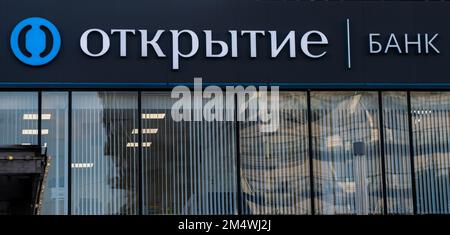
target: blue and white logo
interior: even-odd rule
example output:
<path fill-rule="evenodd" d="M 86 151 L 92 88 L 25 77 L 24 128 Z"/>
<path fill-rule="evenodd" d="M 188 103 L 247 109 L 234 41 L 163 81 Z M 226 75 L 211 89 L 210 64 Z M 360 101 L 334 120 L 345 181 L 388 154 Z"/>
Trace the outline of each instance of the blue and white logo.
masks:
<path fill-rule="evenodd" d="M 37 66 L 45 65 L 54 59 L 57 55 L 61 46 L 61 38 L 58 30 L 53 23 L 43 18 L 37 17 L 31 17 L 33 18 L 28 18 L 18 23 L 13 30 L 10 39 L 10 45 L 13 53 L 20 61 L 28 65 Z M 53 42 L 49 51 L 49 52 L 43 55 L 47 48 L 47 38 L 46 33 L 43 29 L 44 26 L 52 36 Z M 25 35 L 25 48 L 29 55 L 27 55 L 21 50 L 19 36 Z M 25 33 L 21 32 L 27 28 L 28 29 Z"/>

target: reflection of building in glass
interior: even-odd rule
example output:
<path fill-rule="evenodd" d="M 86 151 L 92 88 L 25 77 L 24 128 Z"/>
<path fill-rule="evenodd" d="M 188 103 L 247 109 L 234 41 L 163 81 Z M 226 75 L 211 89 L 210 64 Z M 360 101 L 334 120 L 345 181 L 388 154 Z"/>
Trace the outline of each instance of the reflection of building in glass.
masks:
<path fill-rule="evenodd" d="M 266 124 L 250 121 L 240 123 L 241 176 L 242 194 L 243 203 L 242 208 L 244 214 L 307 214 L 310 210 L 309 186 L 310 182 L 309 177 L 307 123 L 306 93 L 301 92 L 297 93 L 282 93 L 280 99 L 280 128 L 268 128 L 276 131 L 266 131 L 262 126 Z"/>
<path fill-rule="evenodd" d="M 0 144 L 46 145 L 52 162 L 44 198 L 43 214 L 278 214 L 442 214 L 450 213 L 450 92 L 326 91 L 293 91 L 280 93 L 280 128 L 265 128 L 264 123 L 252 121 L 238 122 L 174 122 L 171 118 L 172 99 L 169 92 L 137 91 L 120 92 L 116 91 L 54 91 L 30 92 L 0 92 L 0 125 L 2 132 Z M 42 131 L 39 139 L 39 118 Z"/>
<path fill-rule="evenodd" d="M 382 212 L 383 205 L 380 150 L 378 134 L 379 129 L 378 112 L 378 97 L 376 92 L 359 93 L 351 92 L 332 93 L 328 92 L 316 92 L 312 97 L 312 104 L 313 128 L 314 168 L 317 172 L 316 176 L 316 198 L 318 213 L 323 214 L 374 214 Z M 364 152 L 359 154 L 355 153 L 354 148 L 356 143 L 365 143 Z"/>
<path fill-rule="evenodd" d="M 142 93 L 142 129 L 158 128 L 157 134 L 143 134 L 143 142 L 152 142 L 151 147 L 143 148 L 143 205 L 143 214 L 237 214 L 236 183 L 236 154 L 235 149 L 236 137 L 235 122 L 209 122 L 205 121 L 181 122 L 174 122 L 171 117 L 171 107 L 175 100 L 170 98 L 170 93 Z"/>
<path fill-rule="evenodd" d="M 137 171 L 138 161 L 137 155 L 139 150 L 135 147 L 128 147 L 130 143 L 138 142 L 137 136 L 132 134 L 132 130 L 137 126 L 138 119 L 136 94 L 123 92 L 103 93 L 90 93 L 80 92 L 72 95 L 72 137 L 75 141 L 72 145 L 72 163 L 85 164 L 79 167 L 72 165 L 72 209 L 74 214 L 138 214 L 138 205 L 137 196 L 138 175 Z"/>

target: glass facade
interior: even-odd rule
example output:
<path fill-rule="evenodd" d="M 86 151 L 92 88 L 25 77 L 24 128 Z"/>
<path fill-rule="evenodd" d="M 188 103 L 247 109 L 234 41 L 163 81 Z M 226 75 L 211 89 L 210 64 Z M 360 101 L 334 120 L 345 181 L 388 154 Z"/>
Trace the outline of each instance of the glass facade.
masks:
<path fill-rule="evenodd" d="M 170 98 L 170 93 L 143 93 L 142 94 L 142 136 L 143 204 L 144 214 L 180 214 L 184 215 L 197 214 L 237 214 L 236 155 L 236 123 L 224 121 L 187 121 L 176 122 L 171 119 L 171 108 L 175 100 Z M 201 110 L 194 110 L 194 112 L 201 112 Z M 140 132 L 136 128 L 135 133 Z"/>
<path fill-rule="evenodd" d="M 382 112 L 384 144 L 385 166 L 386 188 L 386 199 L 388 213 L 393 214 L 413 214 L 413 191 L 412 186 L 410 142 L 409 136 L 410 136 L 408 117 L 408 101 L 406 92 L 382 92 L 382 98 L 383 108 Z"/>
<path fill-rule="evenodd" d="M 46 190 L 44 192 L 43 208 L 42 213 L 45 214 L 68 214 L 68 156 L 69 138 L 68 127 L 69 123 L 68 118 L 69 113 L 68 104 L 68 92 L 42 92 L 42 112 L 41 116 L 42 128 L 42 144 L 48 148 L 46 148 L 47 154 L 50 158 L 50 172 L 48 173 Z M 36 115 L 35 121 L 39 120 Z"/>
<path fill-rule="evenodd" d="M 38 111 L 38 92 L 0 92 L 0 129 L 3 133 L 0 137 L 0 144 L 4 145 L 21 144 L 25 145 L 38 144 L 38 117 L 37 119 Z"/>
<path fill-rule="evenodd" d="M 311 214 L 310 199 L 310 182 L 308 148 L 308 124 L 306 92 L 288 92 L 280 94 L 279 101 L 280 116 L 279 127 L 274 127 L 275 123 L 267 124 L 254 121 L 239 122 L 240 166 L 241 171 L 240 180 L 240 185 L 242 192 L 242 201 L 241 205 L 243 214 Z"/>
<path fill-rule="evenodd" d="M 175 100 L 170 97 L 170 92 L 132 91 L 127 92 L 111 91 L 96 92 L 92 91 L 0 92 L 0 126 L 3 134 L 0 138 L 1 145 L 22 144 L 42 144 L 51 158 L 51 164 L 44 196 L 42 214 L 72 214 L 76 215 L 107 214 L 311 214 L 450 214 L 450 92 L 362 91 L 302 91 L 280 92 L 279 103 L 279 124 L 276 128 L 260 121 L 172 121 L 171 108 Z M 245 107 L 235 106 L 234 112 L 247 112 Z"/>
<path fill-rule="evenodd" d="M 414 156 L 414 163 L 415 180 L 417 196 L 417 209 L 419 214 L 448 214 L 450 211 L 450 193 L 449 174 L 450 168 L 449 164 L 450 158 L 450 144 L 449 139 L 450 133 L 449 129 L 450 119 L 450 93 L 438 92 L 413 92 L 411 95 L 411 101 L 413 120 L 412 124 Z"/>
<path fill-rule="evenodd" d="M 382 173 L 379 131 L 379 108 L 377 92 L 316 92 L 311 94 L 312 133 L 314 170 L 315 182 L 314 186 L 316 210 L 317 214 L 383 214 L 383 198 Z"/>
<path fill-rule="evenodd" d="M 90 215 L 94 214 L 138 214 L 138 200 L 139 185 L 138 172 L 139 159 L 138 154 L 138 137 L 131 132 L 138 127 L 137 92 L 72 92 L 72 161 L 71 165 L 72 177 L 71 181 L 72 205 L 72 214 Z"/>

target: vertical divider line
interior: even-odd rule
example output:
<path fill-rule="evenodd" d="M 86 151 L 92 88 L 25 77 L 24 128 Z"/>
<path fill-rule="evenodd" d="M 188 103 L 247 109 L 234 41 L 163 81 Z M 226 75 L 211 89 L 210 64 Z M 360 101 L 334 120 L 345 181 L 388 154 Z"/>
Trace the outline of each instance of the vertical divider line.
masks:
<path fill-rule="evenodd" d="M 347 45 L 347 68 L 350 69 L 351 69 L 351 53 L 350 36 L 350 21 L 347 17 L 346 22 L 346 29 Z"/>
<path fill-rule="evenodd" d="M 414 153 L 413 139 L 412 122 L 412 116 L 411 99 L 411 95 L 409 90 L 407 93 L 407 101 L 408 119 L 409 139 L 410 162 L 411 170 L 411 182 L 412 186 L 413 206 L 413 214 L 416 215 L 417 213 L 417 196 L 415 180 L 415 174 Z"/>
<path fill-rule="evenodd" d="M 310 186 L 310 190 L 311 210 L 311 215 L 315 215 L 314 187 L 314 182 L 313 164 L 313 159 L 312 138 L 312 121 L 311 100 L 311 92 L 309 89 L 307 92 L 307 106 L 308 126 L 308 143 L 309 163 L 309 170 Z"/>
<path fill-rule="evenodd" d="M 236 133 L 236 141 L 236 169 L 237 175 L 236 173 L 237 180 L 236 178 L 237 186 L 237 211 L 238 215 L 242 215 L 242 205 L 243 207 L 241 195 L 242 194 L 241 181 L 241 172 L 240 165 L 241 161 L 240 152 L 240 126 L 238 118 L 238 115 L 239 107 L 237 94 L 233 94 L 235 98 L 235 108 L 234 106 L 235 113 Z"/>
<path fill-rule="evenodd" d="M 378 90 L 378 95 L 379 115 L 379 135 L 380 143 L 381 159 L 382 179 L 382 183 L 383 193 L 382 191 L 383 199 L 383 213 L 384 215 L 388 214 L 387 198 L 386 173 L 386 165 L 385 146 L 384 131 L 383 110 L 383 105 L 382 92 Z"/>
<path fill-rule="evenodd" d="M 72 215 L 72 166 L 71 168 L 72 162 L 72 144 L 73 140 L 72 135 L 72 91 L 69 91 L 68 96 L 68 154 L 68 183 L 67 181 L 68 185 L 67 191 L 68 190 L 67 194 L 68 196 L 67 200 L 68 206 L 67 204 L 68 212 L 67 210 L 68 215 Z"/>
<path fill-rule="evenodd" d="M 138 94 L 138 144 L 139 142 L 138 157 L 139 160 L 138 163 L 138 213 L 139 215 L 143 215 L 143 162 L 143 142 L 142 134 L 143 136 L 142 119 L 142 93 L 139 89 Z"/>

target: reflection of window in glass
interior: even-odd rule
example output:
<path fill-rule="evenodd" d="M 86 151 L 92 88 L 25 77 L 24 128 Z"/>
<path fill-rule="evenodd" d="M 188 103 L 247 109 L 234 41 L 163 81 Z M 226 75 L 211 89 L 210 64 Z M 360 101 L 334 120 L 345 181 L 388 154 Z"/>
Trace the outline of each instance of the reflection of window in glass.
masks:
<path fill-rule="evenodd" d="M 45 147 L 46 145 L 47 154 L 50 158 L 50 167 L 46 182 L 47 182 L 46 188 L 43 200 L 42 214 L 52 215 L 63 214 L 67 214 L 68 210 L 67 195 L 68 191 L 67 187 L 68 175 L 68 92 L 44 92 L 42 95 L 42 142 Z"/>
<path fill-rule="evenodd" d="M 174 122 L 171 115 L 171 106 L 176 100 L 170 98 L 170 93 L 142 93 L 142 112 L 143 156 L 144 214 L 235 214 L 237 210 L 236 199 L 236 182 L 235 123 L 227 121 L 204 121 Z"/>
<path fill-rule="evenodd" d="M 414 157 L 415 174 L 417 198 L 417 210 L 419 214 L 446 214 L 450 213 L 450 180 L 449 176 L 450 166 L 450 137 L 449 139 L 450 131 L 450 92 L 411 92 L 411 99 L 412 125 L 413 135 Z"/>
<path fill-rule="evenodd" d="M 248 120 L 239 123 L 240 135 L 241 178 L 242 196 L 242 214 L 310 214 L 310 191 L 308 147 L 308 124 L 306 92 L 287 92 L 280 93 L 279 104 L 280 114 L 278 127 L 275 126 L 276 122 L 265 123 Z"/>
<path fill-rule="evenodd" d="M 385 162 L 386 184 L 386 192 L 388 213 L 393 214 L 413 214 L 413 208 L 411 174 L 410 155 L 409 132 L 407 97 L 406 92 L 383 92 L 382 96 L 384 139 Z"/>
<path fill-rule="evenodd" d="M 72 131 L 72 214 L 138 214 L 138 208 L 138 160 L 138 136 L 132 133 L 138 126 L 137 93 L 129 92 L 73 92 Z"/>
<path fill-rule="evenodd" d="M 38 92 L 0 92 L 0 129 L 2 134 L 0 136 L 0 145 L 15 145 L 19 144 L 26 145 L 37 144 L 38 134 L 38 117 L 37 119 L 38 111 Z"/>
<path fill-rule="evenodd" d="M 379 129 L 379 123 L 378 96 L 377 92 L 311 92 L 313 157 L 314 161 L 315 205 L 317 214 L 379 214 L 383 212 L 383 202 Z"/>

